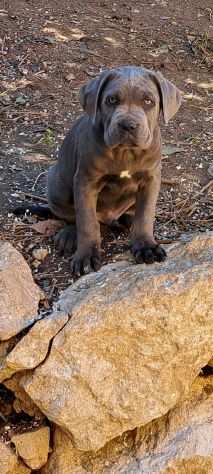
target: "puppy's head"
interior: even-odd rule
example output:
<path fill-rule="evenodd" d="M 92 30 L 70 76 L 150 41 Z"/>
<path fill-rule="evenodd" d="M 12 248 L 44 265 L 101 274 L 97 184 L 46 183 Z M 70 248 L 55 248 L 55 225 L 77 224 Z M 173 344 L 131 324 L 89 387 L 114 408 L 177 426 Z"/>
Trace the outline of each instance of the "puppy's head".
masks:
<path fill-rule="evenodd" d="M 102 127 L 105 144 L 109 147 L 115 147 L 119 145 L 130 147 L 136 146 L 145 149 L 149 148 L 152 142 L 154 130 L 158 121 L 160 111 L 162 111 L 164 119 L 166 123 L 170 120 L 180 107 L 181 101 L 181 95 L 179 90 L 169 81 L 164 78 L 160 72 L 156 72 L 138 67 L 129 67 L 127 66 L 103 72 L 98 78 L 91 81 L 85 86 L 82 87 L 80 94 L 80 101 L 85 111 L 92 119 L 95 126 Z"/>

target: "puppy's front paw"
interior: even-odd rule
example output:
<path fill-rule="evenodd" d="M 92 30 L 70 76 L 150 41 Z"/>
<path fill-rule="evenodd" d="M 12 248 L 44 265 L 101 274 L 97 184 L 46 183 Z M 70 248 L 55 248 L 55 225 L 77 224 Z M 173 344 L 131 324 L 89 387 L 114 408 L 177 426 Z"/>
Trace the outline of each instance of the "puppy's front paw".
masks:
<path fill-rule="evenodd" d="M 135 242 L 132 246 L 131 250 L 133 255 L 134 255 L 136 262 L 137 263 L 143 263 L 150 264 L 156 262 L 161 262 L 165 260 L 166 258 L 166 252 L 163 247 L 159 246 L 161 245 L 151 243 Z"/>
<path fill-rule="evenodd" d="M 86 250 L 82 252 L 76 251 L 71 262 L 71 270 L 74 275 L 79 277 L 80 275 L 89 273 L 92 271 L 97 271 L 100 269 L 101 265 L 101 256 L 99 251 L 96 246 L 91 248 L 85 249 Z"/>

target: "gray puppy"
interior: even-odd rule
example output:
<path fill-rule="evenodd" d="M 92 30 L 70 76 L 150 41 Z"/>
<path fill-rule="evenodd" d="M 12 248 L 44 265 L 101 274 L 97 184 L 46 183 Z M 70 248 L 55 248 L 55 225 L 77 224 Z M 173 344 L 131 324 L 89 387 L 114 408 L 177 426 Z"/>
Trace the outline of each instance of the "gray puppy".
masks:
<path fill-rule="evenodd" d="M 156 72 L 139 67 L 131 67 L 127 66 L 105 71 L 81 89 L 80 98 L 85 114 L 77 120 L 65 138 L 60 151 L 59 161 L 49 170 L 48 181 L 48 206 L 55 216 L 66 220 L 67 226 L 58 233 L 56 240 L 61 251 L 74 252 L 76 244 L 76 229 L 77 231 L 77 248 L 72 260 L 72 270 L 77 275 L 98 269 L 101 265 L 100 248 L 101 244 L 100 223 L 110 224 L 127 214 L 134 215 L 131 230 L 131 249 L 137 263 L 151 263 L 164 260 L 166 256 L 164 249 L 156 243 L 153 234 L 156 203 L 160 187 L 161 175 L 161 136 L 158 121 L 161 110 L 166 124 L 174 115 L 181 105 L 181 94 L 177 87 L 164 78 L 160 72 Z"/>

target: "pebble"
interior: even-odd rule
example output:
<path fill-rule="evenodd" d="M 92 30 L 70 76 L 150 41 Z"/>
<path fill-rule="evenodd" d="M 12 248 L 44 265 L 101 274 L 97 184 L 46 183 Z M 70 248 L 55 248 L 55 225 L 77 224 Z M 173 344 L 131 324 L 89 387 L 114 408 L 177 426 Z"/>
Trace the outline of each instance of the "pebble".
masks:
<path fill-rule="evenodd" d="M 40 266 L 41 262 L 42 261 L 36 260 L 35 259 L 32 263 L 32 266 L 36 269 Z"/>
<path fill-rule="evenodd" d="M 47 248 L 43 248 L 39 247 L 41 248 L 35 248 L 32 253 L 32 255 L 36 262 L 37 259 L 40 263 L 42 261 L 47 257 L 48 253 L 49 253 Z"/>
<path fill-rule="evenodd" d="M 208 175 L 211 177 L 213 177 L 213 164 L 211 164 L 208 169 Z"/>

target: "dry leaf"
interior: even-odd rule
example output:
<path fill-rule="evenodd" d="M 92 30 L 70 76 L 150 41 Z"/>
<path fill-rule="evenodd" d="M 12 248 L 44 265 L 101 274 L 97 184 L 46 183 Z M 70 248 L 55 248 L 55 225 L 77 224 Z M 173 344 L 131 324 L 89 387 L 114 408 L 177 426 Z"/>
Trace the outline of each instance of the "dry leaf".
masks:
<path fill-rule="evenodd" d="M 58 230 L 64 226 L 64 223 L 65 222 L 54 219 L 46 219 L 48 220 L 40 221 L 32 225 L 31 228 L 35 230 L 37 232 L 46 236 L 51 236 L 55 235 Z"/>
<path fill-rule="evenodd" d="M 167 156 L 185 151 L 184 148 L 176 146 L 177 145 L 170 144 L 166 144 L 168 145 L 163 145 L 162 148 L 162 152 L 163 156 Z"/>

